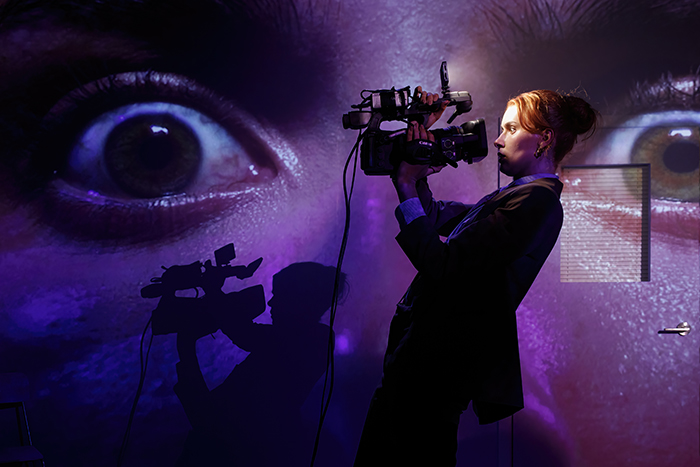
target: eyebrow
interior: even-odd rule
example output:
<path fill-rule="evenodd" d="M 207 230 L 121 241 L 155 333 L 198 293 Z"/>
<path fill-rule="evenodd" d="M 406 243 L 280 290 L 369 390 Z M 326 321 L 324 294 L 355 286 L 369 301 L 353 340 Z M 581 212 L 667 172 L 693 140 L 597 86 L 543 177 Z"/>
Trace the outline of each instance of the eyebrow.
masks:
<path fill-rule="evenodd" d="M 82 22 L 94 25 L 96 29 L 103 29 L 107 26 L 123 22 L 134 22 L 136 12 L 151 18 L 157 15 L 161 19 L 167 18 L 167 9 L 188 9 L 192 11 L 203 9 L 215 10 L 220 14 L 237 13 L 251 18 L 276 19 L 278 24 L 299 23 L 299 16 L 297 12 L 297 0 L 287 1 L 280 0 L 268 2 L 260 0 L 123 0 L 108 2 L 94 0 L 90 2 L 69 0 L 7 0 L 0 3 L 0 25 L 34 18 L 43 14 L 62 13 L 74 23 Z M 148 26 L 155 26 L 152 22 Z"/>
<path fill-rule="evenodd" d="M 502 66 L 517 73 L 500 73 L 505 77 L 500 84 L 506 89 L 522 91 L 534 88 L 561 89 L 562 83 L 582 87 L 601 104 L 627 93 L 637 82 L 656 81 L 664 74 L 684 75 L 694 72 L 698 64 L 688 62 L 697 59 L 687 53 L 688 45 L 700 41 L 700 6 L 691 1 L 659 2 L 652 0 L 639 0 L 634 2 L 585 0 L 552 4 L 545 0 L 517 1 L 509 6 L 491 5 L 481 8 L 488 27 L 485 43 L 498 57 Z"/>
<path fill-rule="evenodd" d="M 20 76 L 18 88 L 25 88 L 34 105 L 45 104 L 36 113 L 43 111 L 70 90 L 84 83 L 124 71 L 146 71 L 150 69 L 186 75 L 259 113 L 274 107 L 275 113 L 270 115 L 270 120 L 286 121 L 291 113 L 312 105 L 312 90 L 320 88 L 330 72 L 324 51 L 330 41 L 312 40 L 324 32 L 317 31 L 322 22 L 298 15 L 297 2 L 253 0 L 126 0 L 111 2 L 87 2 L 39 0 L 11 0 L 0 4 L 0 34 L 11 34 L 13 30 L 28 28 L 49 20 L 55 37 L 70 36 L 71 27 L 103 39 L 110 35 L 133 42 L 132 47 L 109 56 L 111 50 L 91 56 L 78 57 L 50 59 L 52 63 L 40 63 L 34 77 Z M 312 20 L 317 27 L 312 38 L 304 24 L 307 19 Z M 7 88 L 1 81 L 12 82 L 12 76 L 0 77 L 0 89 Z M 8 51 L 9 62 L 23 51 Z M 325 11 L 322 2 L 315 2 L 315 6 Z M 19 95 L 20 91 L 10 88 L 10 94 Z M 300 50 L 312 51 L 301 55 Z"/>

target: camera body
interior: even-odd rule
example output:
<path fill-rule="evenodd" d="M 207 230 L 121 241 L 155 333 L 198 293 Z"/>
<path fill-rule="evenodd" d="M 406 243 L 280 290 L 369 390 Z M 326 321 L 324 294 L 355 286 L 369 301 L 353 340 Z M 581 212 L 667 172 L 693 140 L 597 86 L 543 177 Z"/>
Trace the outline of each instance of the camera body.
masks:
<path fill-rule="evenodd" d="M 363 102 L 352 107 L 358 109 L 343 115 L 343 125 L 345 129 L 366 129 L 362 136 L 362 143 L 360 148 L 361 168 L 368 175 L 392 175 L 402 160 L 415 164 L 423 164 L 435 166 L 448 165 L 456 167 L 459 160 L 466 160 L 469 164 L 482 160 L 488 154 L 488 144 L 484 120 L 480 119 L 467 122 L 461 125 L 431 131 L 435 137 L 435 142 L 422 140 L 407 142 L 405 130 L 395 131 L 380 130 L 380 124 L 385 121 L 400 121 L 425 123 L 429 115 L 440 108 L 446 100 L 449 106 L 455 106 L 455 111 L 447 122 L 451 123 L 459 115 L 470 111 L 472 106 L 471 95 L 466 91 L 450 91 L 446 62 L 442 62 L 440 73 L 442 86 L 442 98 L 430 106 L 421 103 L 415 99 L 411 103 L 410 88 L 370 91 L 362 91 Z"/>
<path fill-rule="evenodd" d="M 197 261 L 187 265 L 177 265 L 167 268 L 163 267 L 164 271 L 161 277 L 155 277 L 151 279 L 152 284 L 146 286 L 141 289 L 141 297 L 146 298 L 156 298 L 180 290 L 199 288 L 210 289 L 222 287 L 226 278 L 235 276 L 240 279 L 250 278 L 263 260 L 260 258 L 247 266 L 232 266 L 228 264 L 236 257 L 233 242 L 215 251 L 215 258 L 216 264 L 212 264 L 211 259 L 205 262 Z"/>
<path fill-rule="evenodd" d="M 460 126 L 452 126 L 447 128 L 434 130 L 435 142 L 422 140 L 406 141 L 405 131 L 393 132 L 383 130 L 367 131 L 363 140 L 361 148 L 361 169 L 368 175 L 390 175 L 394 173 L 402 160 L 415 164 L 438 166 L 447 164 L 457 168 L 457 161 L 466 160 L 469 164 L 482 160 L 488 152 L 485 123 L 483 118 L 465 123 Z"/>

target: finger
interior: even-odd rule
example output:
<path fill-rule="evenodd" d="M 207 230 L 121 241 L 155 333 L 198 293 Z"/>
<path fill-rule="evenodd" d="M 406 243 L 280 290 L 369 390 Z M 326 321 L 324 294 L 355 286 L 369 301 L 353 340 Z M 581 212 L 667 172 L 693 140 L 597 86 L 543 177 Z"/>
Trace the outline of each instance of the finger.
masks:
<path fill-rule="evenodd" d="M 426 104 L 427 100 L 427 95 L 429 94 L 425 91 L 424 90 L 421 94 L 421 103 Z"/>
<path fill-rule="evenodd" d="M 437 121 L 440 119 L 446 108 L 449 103 L 449 102 L 445 101 L 443 103 L 442 101 L 440 108 L 430 114 L 427 123 L 426 127 L 429 128 Z"/>
<path fill-rule="evenodd" d="M 419 125 L 417 131 L 418 129 L 419 135 L 419 139 L 423 140 L 427 140 L 428 138 L 427 131 L 423 125 Z"/>
<path fill-rule="evenodd" d="M 415 88 L 414 95 L 416 99 L 419 98 L 422 92 L 422 87 L 420 86 L 418 86 Z"/>
<path fill-rule="evenodd" d="M 433 134 L 432 133 L 428 131 L 424 129 L 426 133 L 426 137 L 421 139 L 426 139 L 432 142 L 435 142 L 435 138 Z"/>
<path fill-rule="evenodd" d="M 407 132 L 407 141 L 411 141 L 416 138 L 418 134 L 417 123 L 418 122 L 412 122 L 408 125 Z"/>

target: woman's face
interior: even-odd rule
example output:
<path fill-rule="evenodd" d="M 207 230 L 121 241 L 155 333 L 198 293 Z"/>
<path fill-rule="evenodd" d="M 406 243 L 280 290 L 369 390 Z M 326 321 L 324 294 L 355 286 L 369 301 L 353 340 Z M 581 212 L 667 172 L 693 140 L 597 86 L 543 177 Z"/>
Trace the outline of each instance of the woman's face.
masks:
<path fill-rule="evenodd" d="M 514 423 L 540 460 L 554 453 L 573 465 L 661 464 L 655 453 L 682 447 L 684 433 L 697 433 L 697 419 L 688 421 L 683 406 L 697 412 L 697 337 L 656 336 L 656 331 L 698 314 L 698 174 L 673 165 L 665 155 L 680 147 L 673 130 L 699 153 L 698 59 L 686 45 L 700 41 L 700 7 L 694 2 L 627 2 L 583 0 L 574 4 L 528 0 L 483 2 L 458 0 L 413 4 L 357 1 L 236 2 L 199 0 L 87 2 L 79 9 L 74 2 L 0 2 L 11 9 L 0 14 L 0 264 L 3 270 L 0 291 L 0 372 L 19 371 L 29 375 L 34 406 L 29 407 L 35 444 L 60 464 L 97 465 L 119 443 L 138 379 L 140 335 L 158 300 L 141 298 L 139 291 L 166 267 L 213 259 L 213 251 L 233 241 L 239 265 L 264 257 L 261 268 L 249 280 L 227 279 L 225 292 L 260 283 L 271 299 L 273 275 L 293 262 L 307 261 L 336 265 L 344 224 L 342 170 L 357 134 L 342 129 L 341 116 L 361 101 L 360 91 L 420 86 L 435 93 L 440 89 L 439 63 L 448 60 L 451 90 L 469 90 L 475 106 L 463 119 L 485 118 L 489 132 L 496 132 L 503 102 L 527 89 L 586 90 L 590 102 L 604 114 L 605 128 L 577 147 L 563 164 L 652 164 L 652 282 L 639 284 L 567 284 L 559 282 L 559 252 L 556 247 L 518 312 L 527 409 Z M 344 268 L 351 290 L 336 319 L 337 382 L 326 440 L 336 447 L 332 465 L 350 465 L 373 386 L 377 385 L 391 314 L 415 272 L 396 244 L 396 195 L 389 178 L 357 175 Z M 172 388 L 176 381 L 174 336 L 156 336 L 131 441 L 135 458 L 174 462 L 189 426 Z M 444 170 L 430 179 L 436 198 L 474 202 L 500 184 L 496 151 L 480 163 Z M 199 340 L 200 362 L 210 388 L 219 384 L 245 355 L 218 336 Z M 503 135 L 508 174 L 518 174 L 521 161 Z M 626 235 L 605 225 L 605 204 L 596 202 L 592 220 L 611 235 Z M 467 423 L 461 441 L 478 452 L 480 432 Z M 139 158 L 148 146 L 174 147 L 165 159 Z M 317 419 L 315 402 L 308 419 Z M 269 310 L 259 321 L 270 324 Z"/>
<path fill-rule="evenodd" d="M 542 137 L 529 132 L 522 127 L 517 106 L 511 105 L 506 110 L 502 118 L 501 128 L 502 132 L 494 144 L 498 151 L 497 155 L 501 173 L 511 177 L 517 178 L 538 172 L 538 167 L 542 161 L 534 156 L 539 147 Z"/>

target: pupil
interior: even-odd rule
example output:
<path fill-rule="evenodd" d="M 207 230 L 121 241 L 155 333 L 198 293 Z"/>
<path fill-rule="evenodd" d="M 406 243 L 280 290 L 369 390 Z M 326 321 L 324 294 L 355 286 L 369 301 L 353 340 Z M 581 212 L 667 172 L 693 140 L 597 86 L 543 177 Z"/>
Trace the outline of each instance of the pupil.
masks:
<path fill-rule="evenodd" d="M 140 198 L 155 198 L 184 192 L 197 175 L 202 159 L 201 147 L 197 136 L 188 125 L 169 114 L 154 113 L 140 115 L 127 119 L 115 127 L 107 138 L 104 151 L 105 165 L 114 183 L 127 194 Z"/>
<path fill-rule="evenodd" d="M 676 142 L 669 145 L 664 152 L 663 157 L 663 161 L 666 167 L 670 170 L 677 173 L 685 173 L 692 172 L 700 168 L 700 147 L 695 144 L 687 142 Z"/>
<path fill-rule="evenodd" d="M 167 167 L 173 160 L 177 158 L 179 149 L 176 141 L 167 134 L 161 133 L 155 133 L 151 136 L 146 136 L 138 149 L 138 160 L 142 163 L 144 168 L 150 170 L 161 170 Z"/>

